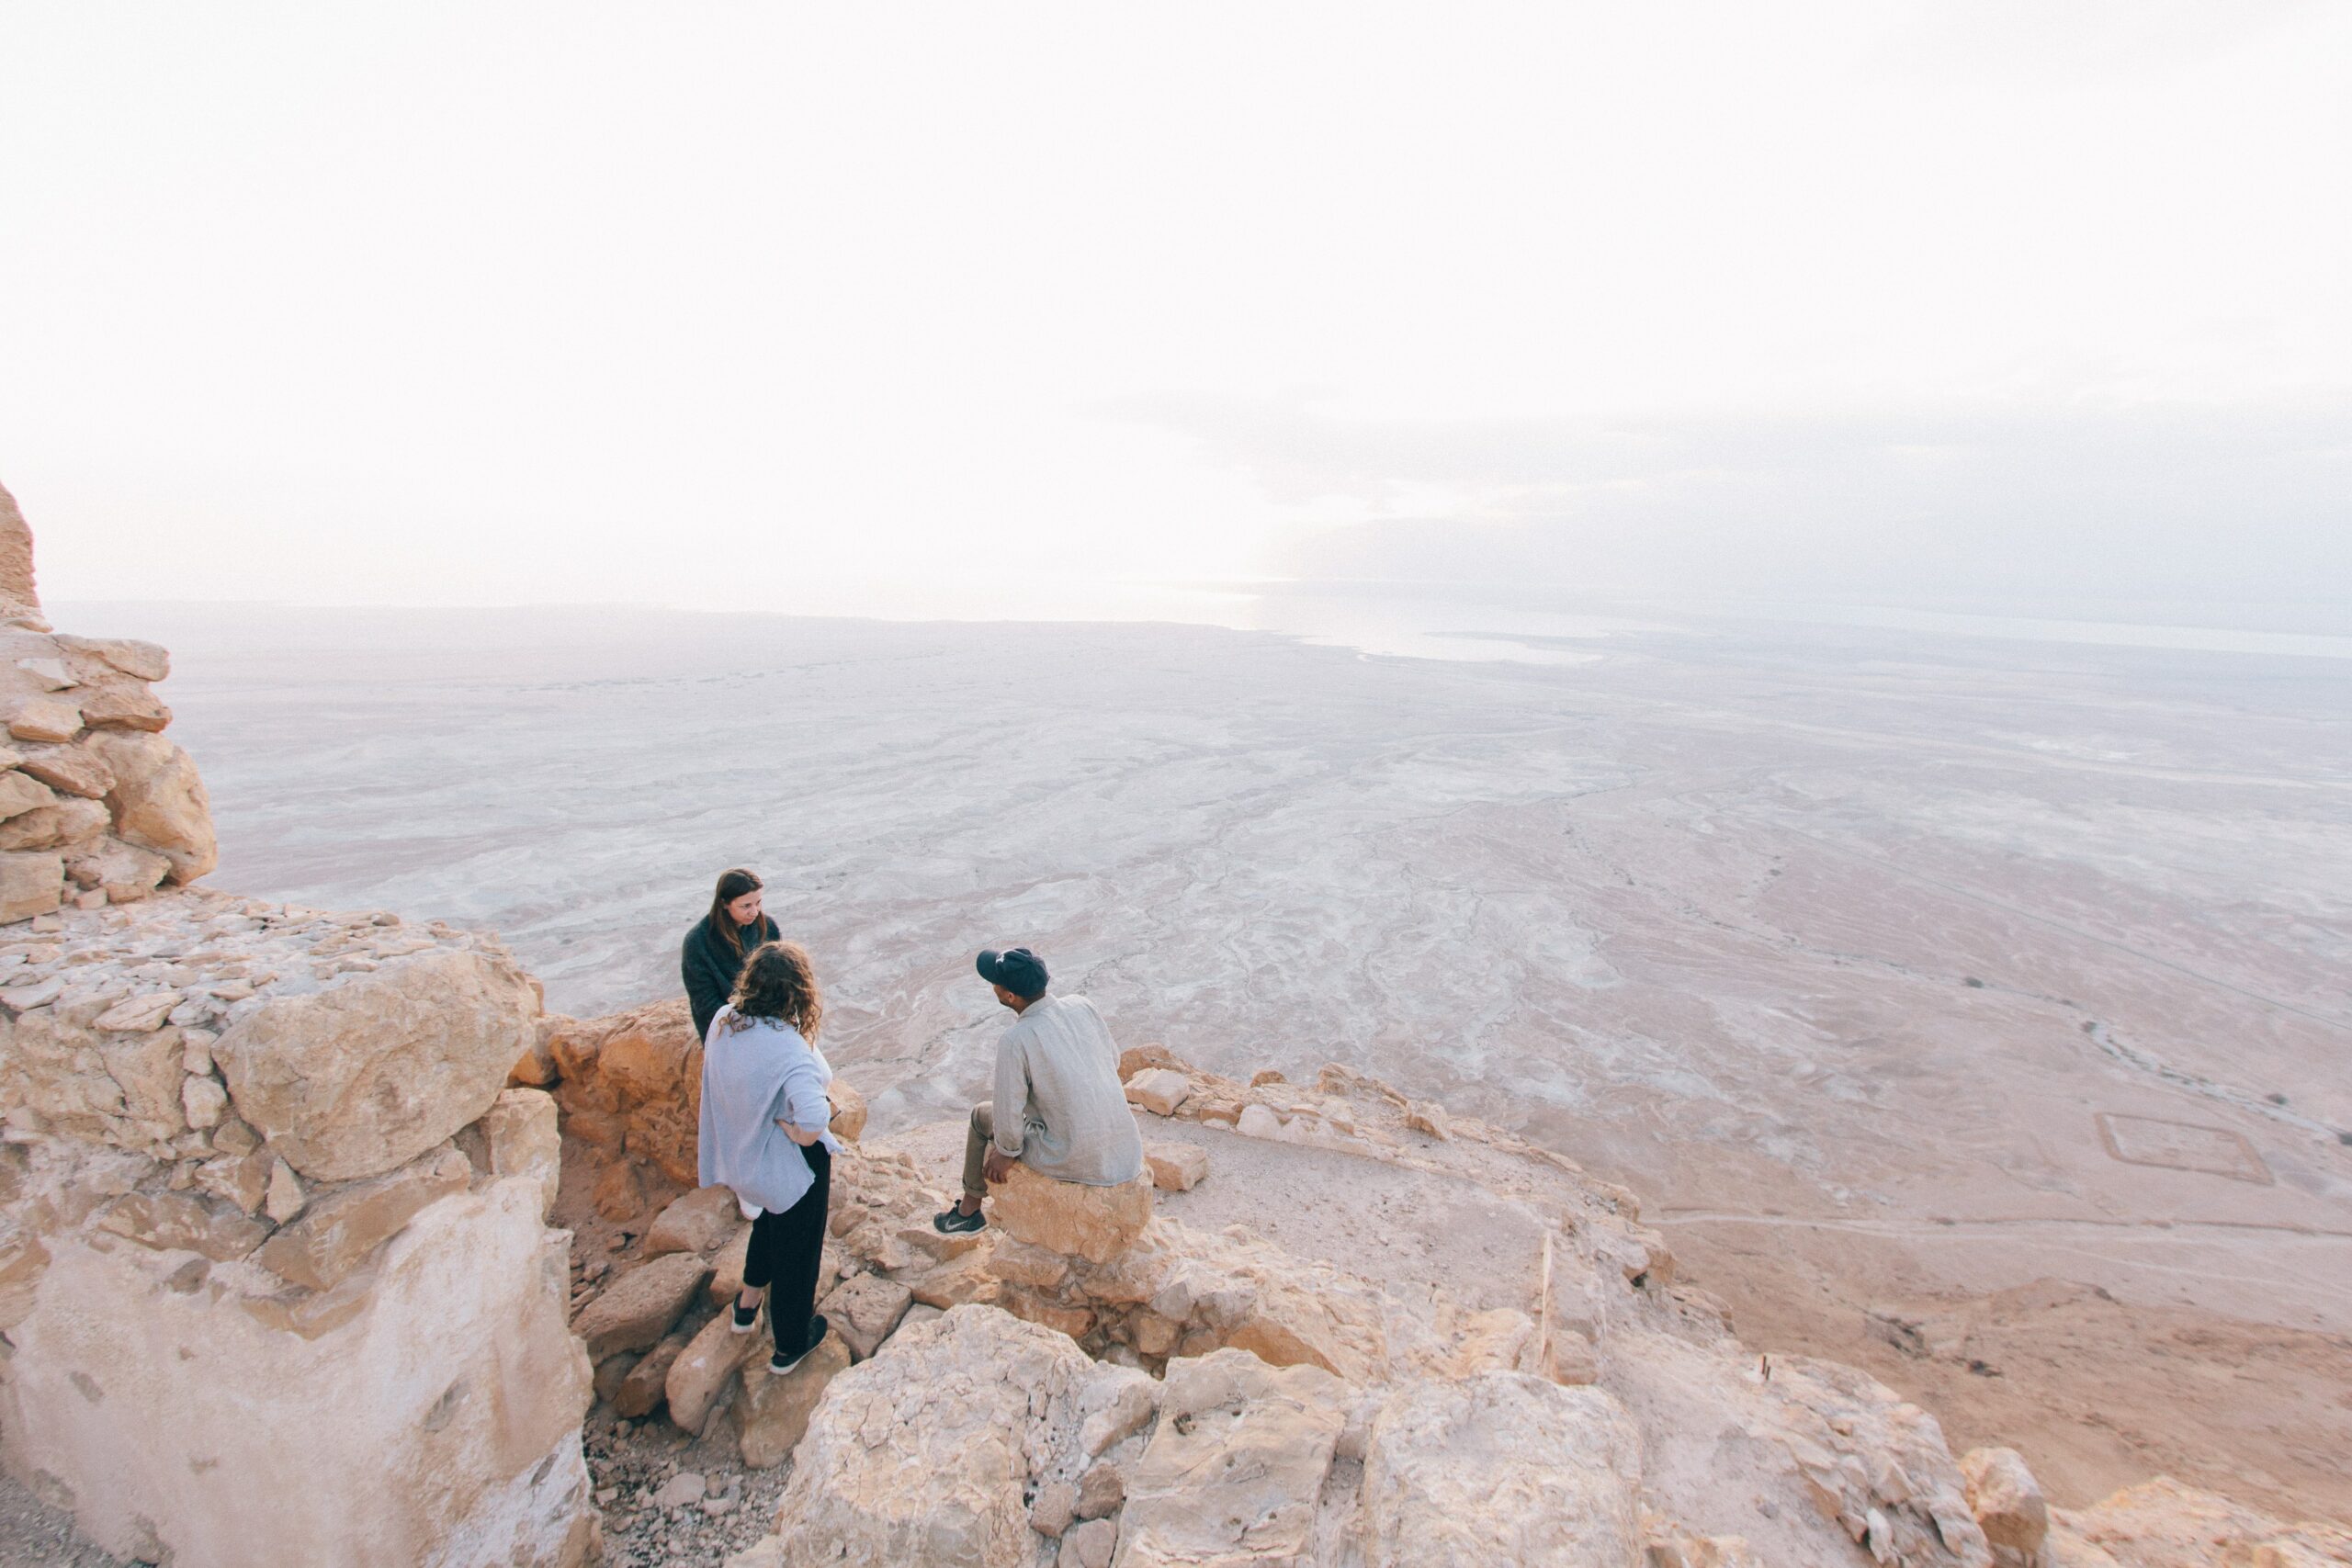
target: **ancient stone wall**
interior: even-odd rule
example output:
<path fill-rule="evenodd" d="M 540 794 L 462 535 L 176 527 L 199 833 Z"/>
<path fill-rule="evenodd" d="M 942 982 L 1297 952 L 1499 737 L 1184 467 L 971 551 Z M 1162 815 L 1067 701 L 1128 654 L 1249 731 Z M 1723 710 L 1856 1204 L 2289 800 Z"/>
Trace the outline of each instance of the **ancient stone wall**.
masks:
<path fill-rule="evenodd" d="M 379 914 L 327 916 L 190 888 L 0 927 L 0 1458 L 109 1551 L 175 1563 L 571 1563 L 583 1558 L 594 1530 L 578 1430 L 589 1400 L 589 1367 L 566 1322 L 568 1235 L 546 1226 L 560 1156 L 553 1100 L 504 1081 L 535 1031 L 537 987 L 493 941 Z"/>

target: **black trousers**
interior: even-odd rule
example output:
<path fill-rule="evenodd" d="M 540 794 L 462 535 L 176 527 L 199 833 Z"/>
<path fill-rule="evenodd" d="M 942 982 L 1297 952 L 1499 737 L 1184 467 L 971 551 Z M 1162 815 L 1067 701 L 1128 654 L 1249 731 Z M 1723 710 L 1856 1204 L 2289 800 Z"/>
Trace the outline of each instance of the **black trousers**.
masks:
<path fill-rule="evenodd" d="M 826 1236 L 830 1198 L 830 1153 L 820 1143 L 801 1148 L 813 1176 L 809 1189 L 794 1207 L 782 1212 L 764 1212 L 753 1222 L 747 1250 L 744 1282 L 748 1289 L 768 1288 L 767 1303 L 776 1349 L 788 1356 L 797 1355 L 808 1347 L 822 1247 Z"/>

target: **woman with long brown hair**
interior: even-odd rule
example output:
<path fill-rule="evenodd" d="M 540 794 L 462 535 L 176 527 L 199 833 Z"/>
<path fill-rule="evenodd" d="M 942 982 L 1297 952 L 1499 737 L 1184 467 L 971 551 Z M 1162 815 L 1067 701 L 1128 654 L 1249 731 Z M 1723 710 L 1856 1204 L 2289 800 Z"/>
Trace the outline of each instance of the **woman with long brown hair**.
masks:
<path fill-rule="evenodd" d="M 732 994 L 748 955 L 761 945 L 780 938 L 780 928 L 762 912 L 763 882 L 755 873 L 739 866 L 719 875 L 708 912 L 687 933 L 682 948 L 682 976 L 689 1000 L 697 1039 L 707 1040 L 712 1020 Z"/>
<path fill-rule="evenodd" d="M 829 1129 L 831 1067 L 815 1044 L 824 1010 L 807 953 L 795 942 L 772 942 L 755 949 L 744 964 L 731 1000 L 718 1011 L 708 1034 L 703 1060 L 698 1157 L 701 1185 L 729 1187 L 752 1222 L 741 1291 L 732 1309 L 735 1333 L 753 1330 L 764 1295 L 775 1344 L 769 1371 L 787 1373 L 824 1338 L 826 1320 L 813 1314 L 814 1295 L 828 1219 L 831 1156 L 839 1147 Z"/>

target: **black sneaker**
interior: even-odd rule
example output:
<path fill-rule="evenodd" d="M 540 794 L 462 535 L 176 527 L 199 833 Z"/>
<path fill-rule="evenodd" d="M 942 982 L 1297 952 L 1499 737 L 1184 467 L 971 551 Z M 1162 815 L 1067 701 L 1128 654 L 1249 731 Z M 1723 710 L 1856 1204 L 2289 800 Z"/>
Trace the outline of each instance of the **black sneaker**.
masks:
<path fill-rule="evenodd" d="M 730 1331 L 734 1334 L 742 1335 L 751 1333 L 757 1326 L 762 1303 L 756 1303 L 748 1309 L 741 1305 L 739 1299 L 731 1308 Z"/>
<path fill-rule="evenodd" d="M 799 1352 L 787 1358 L 783 1351 L 778 1350 L 772 1355 L 768 1369 L 771 1373 L 780 1375 L 792 1371 L 821 1343 L 828 1330 L 828 1321 L 821 1314 L 811 1317 L 809 1334 L 807 1343 Z"/>
<path fill-rule="evenodd" d="M 959 1207 L 952 1206 L 947 1210 L 934 1216 L 933 1222 L 935 1230 L 943 1234 L 952 1235 L 971 1234 L 984 1229 L 987 1223 L 983 1213 L 977 1211 L 967 1215 L 962 1213 Z"/>

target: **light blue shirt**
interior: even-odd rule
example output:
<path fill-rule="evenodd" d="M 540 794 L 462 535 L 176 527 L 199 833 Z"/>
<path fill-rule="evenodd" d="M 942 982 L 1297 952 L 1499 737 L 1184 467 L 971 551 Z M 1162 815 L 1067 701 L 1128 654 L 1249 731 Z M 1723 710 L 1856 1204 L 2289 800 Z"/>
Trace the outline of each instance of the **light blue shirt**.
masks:
<path fill-rule="evenodd" d="M 826 1091 L 833 1075 L 823 1055 L 793 1027 L 777 1020 L 751 1018 L 740 1028 L 729 1028 L 738 1017 L 730 1006 L 716 1014 L 705 1043 L 698 1134 L 698 1172 L 701 1185 L 730 1187 L 741 1201 L 773 1213 L 790 1209 L 807 1194 L 814 1179 L 806 1156 L 778 1122 L 819 1134 L 828 1151 L 838 1154 L 841 1145 L 828 1129 L 831 1112 Z"/>

